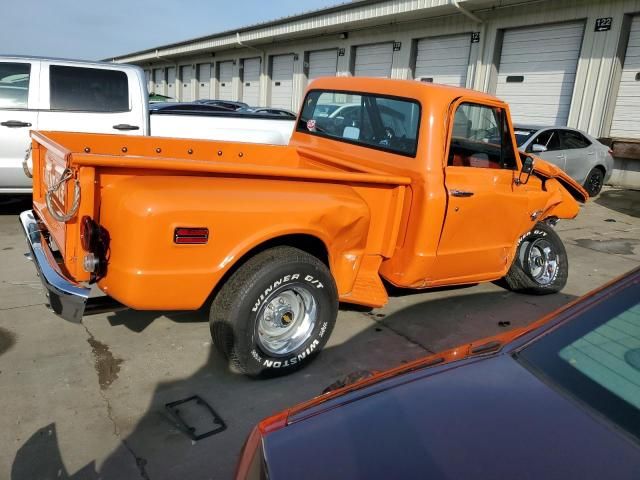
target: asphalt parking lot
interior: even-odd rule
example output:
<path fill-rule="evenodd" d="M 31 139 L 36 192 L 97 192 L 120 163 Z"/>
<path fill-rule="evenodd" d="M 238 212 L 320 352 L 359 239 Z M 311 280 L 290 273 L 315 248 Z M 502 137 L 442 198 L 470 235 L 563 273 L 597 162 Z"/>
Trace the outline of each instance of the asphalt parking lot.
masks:
<path fill-rule="evenodd" d="M 394 290 L 388 307 L 371 311 L 343 307 L 329 345 L 312 365 L 289 377 L 255 381 L 228 372 L 224 361 L 211 347 L 206 313 L 140 312 L 125 311 L 88 317 L 82 326 L 68 323 L 48 312 L 34 268 L 23 255 L 25 244 L 17 222 L 17 214 L 28 207 L 28 200 L 0 199 L 0 446 L 0 479 L 106 479 L 231 478 L 244 439 L 257 420 L 320 393 L 325 387 L 352 371 L 383 369 L 472 340 L 526 324 L 640 264 L 640 191 L 609 189 L 583 207 L 577 220 L 560 222 L 557 228 L 567 248 L 571 268 L 568 283 L 562 294 L 540 297 L 514 294 L 492 284 L 419 293 Z M 171 422 L 164 405 L 196 394 L 206 400 L 228 425 L 225 431 L 194 443 Z M 510 325 L 500 326 L 499 321 L 509 321 Z"/>

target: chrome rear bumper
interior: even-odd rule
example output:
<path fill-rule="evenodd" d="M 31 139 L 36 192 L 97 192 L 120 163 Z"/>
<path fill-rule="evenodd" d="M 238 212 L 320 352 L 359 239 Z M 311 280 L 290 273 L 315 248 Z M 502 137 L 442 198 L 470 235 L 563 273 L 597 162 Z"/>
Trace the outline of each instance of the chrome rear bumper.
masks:
<path fill-rule="evenodd" d="M 91 289 L 83 286 L 65 277 L 61 271 L 52 253 L 45 235 L 47 233 L 46 228 L 38 219 L 32 209 L 21 213 L 19 218 L 26 237 L 32 259 L 42 283 L 45 288 L 50 307 L 58 316 L 75 323 L 80 323 L 83 317 Z"/>

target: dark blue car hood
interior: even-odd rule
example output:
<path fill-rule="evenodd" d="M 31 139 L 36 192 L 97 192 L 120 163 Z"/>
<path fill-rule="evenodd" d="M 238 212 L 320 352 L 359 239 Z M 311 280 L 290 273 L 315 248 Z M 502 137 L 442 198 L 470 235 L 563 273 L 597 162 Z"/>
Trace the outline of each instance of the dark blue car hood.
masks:
<path fill-rule="evenodd" d="M 640 479 L 640 448 L 632 441 L 541 381 L 508 355 L 499 355 L 455 368 L 455 364 L 439 373 L 367 395 L 365 389 L 361 398 L 299 421 L 267 435 L 264 441 L 268 472 L 271 479 L 312 478 L 348 479 L 401 478 L 454 479 L 476 478 L 483 479 Z"/>

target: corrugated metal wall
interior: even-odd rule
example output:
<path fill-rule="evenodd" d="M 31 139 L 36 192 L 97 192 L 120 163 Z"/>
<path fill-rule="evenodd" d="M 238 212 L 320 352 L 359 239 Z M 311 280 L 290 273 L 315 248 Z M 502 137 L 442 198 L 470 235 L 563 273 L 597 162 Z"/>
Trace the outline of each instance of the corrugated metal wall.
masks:
<path fill-rule="evenodd" d="M 556 122 L 582 129 L 596 136 L 607 136 L 611 129 L 632 17 L 640 12 L 640 0 L 556 0 L 530 1 L 528 5 L 510 0 L 498 2 L 501 6 L 483 11 L 482 6 L 495 6 L 492 0 L 470 0 L 458 2 L 484 21 L 480 24 L 455 11 L 449 0 L 398 0 L 367 4 L 359 2 L 343 9 L 292 20 L 244 31 L 239 36 L 240 42 L 251 44 L 254 48 L 239 48 L 235 33 L 163 48 L 158 66 L 167 69 L 166 56 L 175 55 L 173 68 L 207 61 L 215 65 L 212 92 L 215 96 L 236 99 L 242 98 L 241 66 L 244 59 L 256 58 L 256 49 L 263 50 L 258 101 L 259 105 L 290 104 L 276 90 L 271 67 L 273 57 L 291 55 L 293 59 L 290 108 L 297 109 L 310 78 L 314 76 L 310 62 L 320 51 L 337 52 L 335 74 L 354 75 L 365 57 L 358 58 L 358 47 L 379 44 L 393 45 L 389 75 L 393 78 L 427 77 L 445 83 L 461 83 L 468 87 L 503 96 L 517 104 L 509 93 L 500 86 L 505 69 L 500 70 L 501 59 L 511 47 L 510 38 L 514 29 L 551 26 L 563 22 L 581 26 L 584 30 L 577 45 L 561 45 L 560 58 L 571 56 L 575 66 L 561 72 L 551 71 L 550 75 L 562 76 L 558 104 Z M 525 53 L 534 61 L 552 57 L 553 42 L 537 42 L 540 51 L 536 56 L 535 45 Z M 141 62 L 154 61 L 153 52 L 121 58 L 117 61 Z M 452 41 L 450 58 L 439 57 L 437 45 L 447 39 Z M 596 20 L 611 18 L 610 28 L 596 32 Z M 277 37 L 306 32 L 308 37 L 277 41 Z M 425 15 L 426 10 L 443 13 L 435 18 L 414 19 Z M 319 34 L 323 30 L 343 27 L 343 32 Z M 630 132 L 629 136 L 640 137 L 640 132 Z M 261 39 L 269 39 L 269 44 L 261 45 Z M 459 60 L 468 57 L 467 66 Z M 631 76 L 626 70 L 623 79 Z M 620 88 L 623 97 L 627 88 Z M 158 68 L 151 64 L 148 69 Z"/>

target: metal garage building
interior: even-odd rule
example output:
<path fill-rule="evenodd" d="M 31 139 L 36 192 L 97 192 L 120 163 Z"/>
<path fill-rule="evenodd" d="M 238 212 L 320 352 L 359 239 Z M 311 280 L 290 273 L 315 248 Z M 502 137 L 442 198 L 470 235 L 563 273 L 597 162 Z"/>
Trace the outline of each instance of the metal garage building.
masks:
<path fill-rule="evenodd" d="M 400 78 L 462 86 L 492 93 L 509 102 L 515 122 L 551 125 L 566 125 L 582 129 L 599 138 L 612 138 L 613 148 L 620 160 L 619 182 L 640 184 L 640 0 L 357 0 L 338 6 L 117 57 L 112 61 L 138 64 L 146 70 L 149 90 L 184 100 L 211 98 L 241 100 L 253 105 L 274 106 L 297 110 L 307 84 L 314 78 L 327 75 L 349 75 Z"/>

